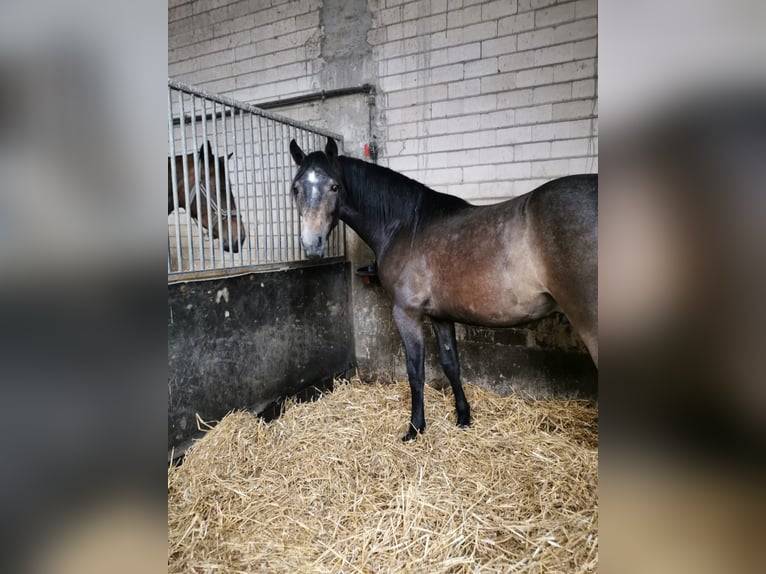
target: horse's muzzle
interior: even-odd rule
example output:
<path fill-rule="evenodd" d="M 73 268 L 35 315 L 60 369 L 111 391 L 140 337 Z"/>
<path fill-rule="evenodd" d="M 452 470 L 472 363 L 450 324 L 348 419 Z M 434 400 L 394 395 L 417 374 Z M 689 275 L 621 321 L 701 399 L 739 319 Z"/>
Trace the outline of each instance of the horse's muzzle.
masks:
<path fill-rule="evenodd" d="M 322 236 L 318 234 L 304 232 L 301 235 L 301 244 L 306 255 L 310 259 L 318 259 L 324 257 L 325 248 L 326 244 Z"/>
<path fill-rule="evenodd" d="M 232 241 L 230 244 L 228 240 L 225 240 L 221 243 L 223 243 L 223 249 L 228 252 L 237 253 L 238 253 L 239 249 L 239 245 L 238 241 Z"/>

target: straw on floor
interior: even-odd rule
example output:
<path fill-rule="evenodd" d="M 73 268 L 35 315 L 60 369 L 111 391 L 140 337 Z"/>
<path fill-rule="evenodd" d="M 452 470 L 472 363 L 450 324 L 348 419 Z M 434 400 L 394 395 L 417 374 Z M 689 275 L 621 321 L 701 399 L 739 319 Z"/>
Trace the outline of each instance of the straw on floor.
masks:
<path fill-rule="evenodd" d="M 220 572 L 414 572 L 595 572 L 598 554 L 597 506 L 597 410 L 580 401 L 530 400 L 518 396 L 502 397 L 468 384 L 465 391 L 473 409 L 473 427 L 464 431 L 456 427 L 452 393 L 426 388 L 427 431 L 414 442 L 403 443 L 410 401 L 408 384 L 374 385 L 355 382 L 336 383 L 335 390 L 313 403 L 289 403 L 281 417 L 269 423 L 243 411 L 228 415 L 188 451 L 183 464 L 168 470 L 169 572 L 215 573 Z"/>

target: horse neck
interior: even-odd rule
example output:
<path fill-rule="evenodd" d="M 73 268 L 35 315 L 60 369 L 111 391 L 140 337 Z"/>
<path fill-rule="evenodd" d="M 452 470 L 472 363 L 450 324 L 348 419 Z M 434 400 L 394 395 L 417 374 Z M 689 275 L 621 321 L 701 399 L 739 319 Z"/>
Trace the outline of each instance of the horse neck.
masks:
<path fill-rule="evenodd" d="M 393 178 L 403 177 L 383 167 L 341 155 L 340 159 L 345 181 L 345 194 L 340 206 L 340 219 L 350 226 L 374 251 L 376 258 L 380 258 L 394 235 L 401 231 L 415 232 L 419 224 L 422 199 L 429 193 L 435 193 L 414 181 L 412 186 L 402 185 L 405 180 L 398 182 Z"/>

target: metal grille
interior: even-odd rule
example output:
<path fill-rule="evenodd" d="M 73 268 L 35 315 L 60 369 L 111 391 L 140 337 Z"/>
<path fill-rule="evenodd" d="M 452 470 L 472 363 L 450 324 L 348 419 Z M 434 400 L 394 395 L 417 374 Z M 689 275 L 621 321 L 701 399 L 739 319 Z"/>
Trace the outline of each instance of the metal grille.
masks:
<path fill-rule="evenodd" d="M 222 96 L 170 80 L 168 84 L 168 212 L 168 280 L 180 280 L 202 276 L 213 276 L 226 271 L 298 263 L 306 259 L 299 241 L 300 228 L 299 215 L 289 192 L 295 169 L 289 150 L 289 141 L 294 138 L 304 150 L 323 149 L 328 136 L 334 138 L 342 151 L 343 136 L 298 122 Z M 341 223 L 329 236 L 328 258 L 345 257 L 345 229 Z"/>

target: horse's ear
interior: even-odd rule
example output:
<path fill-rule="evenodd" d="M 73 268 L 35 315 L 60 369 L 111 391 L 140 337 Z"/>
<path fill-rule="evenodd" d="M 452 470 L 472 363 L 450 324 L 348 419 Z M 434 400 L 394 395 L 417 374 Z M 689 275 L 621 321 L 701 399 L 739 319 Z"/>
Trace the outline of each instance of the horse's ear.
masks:
<path fill-rule="evenodd" d="M 305 155 L 295 140 L 296 139 L 292 139 L 290 143 L 290 152 L 292 157 L 297 165 L 300 166 L 304 159 Z"/>
<path fill-rule="evenodd" d="M 338 150 L 335 142 L 332 138 L 328 137 L 327 146 L 326 144 L 325 153 L 332 164 L 337 163 L 338 154 Z"/>
<path fill-rule="evenodd" d="M 227 159 L 229 159 L 234 155 L 234 151 L 230 152 L 227 156 Z"/>
<path fill-rule="evenodd" d="M 200 160 L 204 159 L 205 151 L 207 149 L 207 153 L 210 158 L 214 158 L 213 151 L 209 140 L 206 141 L 206 142 L 202 144 L 199 150 L 199 156 Z"/>

